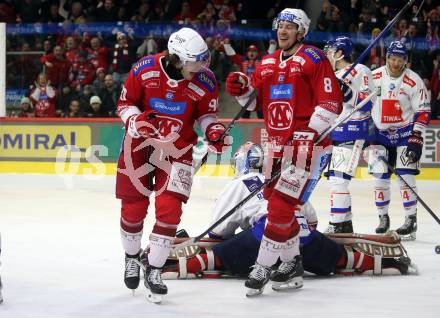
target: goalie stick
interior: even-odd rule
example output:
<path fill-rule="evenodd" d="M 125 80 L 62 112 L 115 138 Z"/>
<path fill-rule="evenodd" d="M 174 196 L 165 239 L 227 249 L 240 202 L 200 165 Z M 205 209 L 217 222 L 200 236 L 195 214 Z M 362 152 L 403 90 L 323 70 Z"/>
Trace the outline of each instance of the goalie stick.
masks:
<path fill-rule="evenodd" d="M 224 222 L 227 218 L 238 210 L 260 191 L 263 188 L 267 185 L 271 183 L 279 177 L 282 173 L 282 169 L 279 169 L 271 178 L 267 180 L 259 186 L 245 198 L 219 219 L 215 222 L 207 229 L 202 233 L 196 237 L 190 239 L 184 242 L 174 245 L 173 248 L 177 249 L 185 247 L 193 244 L 199 241 L 206 235 L 220 224 Z M 321 134 L 318 138 L 315 144 L 319 143 L 321 141 L 335 129 L 340 125 L 349 119 L 353 114 L 359 110 L 374 97 L 377 95 L 374 91 L 369 95 L 361 102 L 343 117 L 338 119 L 335 123 L 323 132 Z"/>

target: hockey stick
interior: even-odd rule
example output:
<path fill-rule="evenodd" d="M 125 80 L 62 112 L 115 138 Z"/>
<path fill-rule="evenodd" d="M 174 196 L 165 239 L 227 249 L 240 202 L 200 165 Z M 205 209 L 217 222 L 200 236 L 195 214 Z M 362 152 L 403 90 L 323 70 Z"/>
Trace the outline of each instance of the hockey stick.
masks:
<path fill-rule="evenodd" d="M 416 0 L 411 0 L 406 3 L 406 4 L 396 15 L 380 33 L 370 44 L 363 52 L 347 70 L 342 76 L 343 80 L 355 67 L 358 64 L 362 61 L 369 52 L 373 46 L 375 46 L 378 42 L 385 34 L 397 21 L 401 16 L 415 1 Z"/>
<path fill-rule="evenodd" d="M 227 136 L 236 123 L 243 115 L 247 110 L 248 107 L 254 102 L 257 97 L 257 90 L 254 90 L 249 96 L 249 98 L 245 105 L 241 107 L 240 111 L 238 112 L 226 128 L 224 132 L 221 135 L 216 142 L 220 141 Z M 207 151 L 203 158 L 195 165 L 194 170 L 195 168 L 195 173 L 207 162 L 209 151 Z"/>
<path fill-rule="evenodd" d="M 431 216 L 435 219 L 438 224 L 440 225 L 440 220 L 439 218 L 432 210 L 422 199 L 417 193 L 405 180 L 401 175 L 397 173 L 396 169 L 389 163 L 385 157 L 381 156 L 378 158 L 383 161 L 387 166 L 389 170 L 397 176 L 413 193 L 416 197 L 417 199 Z"/>
<path fill-rule="evenodd" d="M 196 237 L 192 238 L 187 241 L 177 244 L 172 247 L 175 249 L 182 248 L 193 244 L 199 241 L 207 234 L 214 229 L 220 224 L 224 222 L 227 218 L 237 211 L 253 197 L 257 194 L 266 186 L 271 183 L 279 177 L 282 172 L 281 167 L 276 173 L 255 189 L 245 198 L 230 210 L 215 222 L 207 229 L 202 233 Z M 335 129 L 350 118 L 354 113 L 358 111 L 377 94 L 374 92 L 370 94 L 348 113 L 344 117 L 340 118 L 329 128 L 322 132 L 315 143 L 316 145 L 321 141 L 327 136 Z"/>

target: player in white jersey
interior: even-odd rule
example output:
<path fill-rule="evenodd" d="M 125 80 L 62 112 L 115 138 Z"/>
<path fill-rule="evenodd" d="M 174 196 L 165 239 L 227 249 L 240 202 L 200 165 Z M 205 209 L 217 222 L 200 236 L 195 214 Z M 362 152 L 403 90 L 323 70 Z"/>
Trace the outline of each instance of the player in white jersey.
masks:
<path fill-rule="evenodd" d="M 379 215 L 380 222 L 375 233 L 384 233 L 390 228 L 390 220 L 388 215 L 390 200 L 390 177 L 391 173 L 380 157 L 385 157 L 389 164 L 395 167 L 396 171 L 412 189 L 416 190 L 415 175 L 419 174 L 419 161 L 421 157 L 423 145 L 423 133 L 429 122 L 430 108 L 430 102 L 425 85 L 419 76 L 414 72 L 406 67 L 408 53 L 404 44 L 398 41 L 394 41 L 389 46 L 386 57 L 386 65 L 373 71 L 373 82 L 378 96 L 372 110 L 372 116 L 375 126 L 375 135 L 372 149 L 369 153 L 369 168 L 375 179 L 375 200 Z M 405 223 L 395 231 L 404 238 L 414 239 L 417 228 L 416 210 L 417 200 L 413 192 L 398 178 L 399 185 L 405 213 Z"/>
<path fill-rule="evenodd" d="M 353 233 L 351 197 L 348 187 L 351 178 L 354 177 L 361 153 L 368 135 L 369 131 L 370 112 L 373 102 L 369 101 L 361 110 L 353 114 L 349 120 L 337 127 L 332 134 L 333 146 L 329 172 L 329 179 L 331 187 L 331 200 L 330 221 L 327 233 Z M 342 77 L 350 67 L 352 63 L 351 58 L 353 44 L 350 38 L 344 36 L 328 41 L 324 49 L 327 57 L 332 65 L 335 72 L 336 77 L 341 80 L 341 88 L 344 95 L 343 110 L 340 116 L 344 116 L 371 93 L 373 89 L 372 75 L 370 69 L 361 64 L 357 64 L 342 81 Z"/>

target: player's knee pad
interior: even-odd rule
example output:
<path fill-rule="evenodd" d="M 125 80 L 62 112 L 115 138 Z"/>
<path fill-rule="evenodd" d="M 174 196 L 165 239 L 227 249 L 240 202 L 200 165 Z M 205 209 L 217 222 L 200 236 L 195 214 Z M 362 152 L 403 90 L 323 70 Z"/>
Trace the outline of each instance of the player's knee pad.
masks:
<path fill-rule="evenodd" d="M 275 224 L 290 224 L 293 222 L 295 210 L 295 205 L 290 203 L 286 199 L 280 192 L 274 191 L 270 198 L 268 202 L 268 222 Z"/>
<path fill-rule="evenodd" d="M 396 147 L 396 169 L 398 173 L 399 171 L 404 172 L 399 174 L 403 174 L 416 174 L 415 175 L 419 173 L 419 165 L 420 165 L 419 161 L 418 161 L 414 163 L 412 162 L 408 162 L 410 161 L 406 154 L 407 147 L 405 146 L 400 146 Z"/>
<path fill-rule="evenodd" d="M 136 200 L 127 200 L 125 199 L 121 200 L 121 218 L 127 223 L 136 224 L 142 222 L 146 216 L 149 203 L 149 199 L 147 198 Z"/>
<path fill-rule="evenodd" d="M 155 205 L 156 211 L 156 221 L 166 224 L 172 224 L 177 226 L 180 222 L 180 220 L 182 213 L 182 200 L 181 198 L 166 191 L 156 197 Z"/>
<path fill-rule="evenodd" d="M 333 146 L 331 159 L 330 166 L 330 171 L 336 175 L 340 175 L 340 177 L 347 175 L 351 177 L 355 175 L 356 170 L 362 150 L 364 142 L 364 140 L 357 140 L 354 142 L 350 142 L 353 144 L 347 145 Z"/>

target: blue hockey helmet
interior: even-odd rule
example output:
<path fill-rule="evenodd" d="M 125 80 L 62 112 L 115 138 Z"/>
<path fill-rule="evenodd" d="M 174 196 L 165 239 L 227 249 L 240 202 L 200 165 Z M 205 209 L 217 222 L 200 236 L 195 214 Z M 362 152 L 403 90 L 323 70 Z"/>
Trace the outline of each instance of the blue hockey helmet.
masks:
<path fill-rule="evenodd" d="M 231 165 L 237 177 L 248 173 L 252 170 L 260 170 L 263 166 L 264 156 L 264 152 L 261 146 L 257 144 L 251 142 L 247 142 L 240 147 L 231 158 Z"/>
<path fill-rule="evenodd" d="M 408 51 L 404 43 L 400 41 L 395 41 L 391 42 L 387 50 L 387 57 L 391 55 L 396 56 L 400 56 L 407 60 L 408 56 Z"/>
<path fill-rule="evenodd" d="M 353 44 L 352 40 L 348 37 L 344 36 L 340 36 L 333 40 L 328 40 L 323 50 L 334 49 L 336 53 L 339 50 L 341 50 L 345 58 L 350 58 L 353 48 Z"/>

